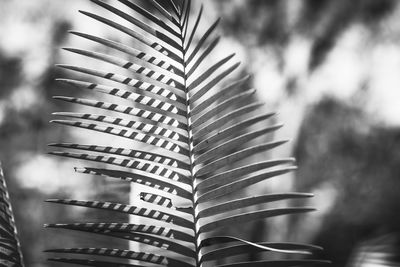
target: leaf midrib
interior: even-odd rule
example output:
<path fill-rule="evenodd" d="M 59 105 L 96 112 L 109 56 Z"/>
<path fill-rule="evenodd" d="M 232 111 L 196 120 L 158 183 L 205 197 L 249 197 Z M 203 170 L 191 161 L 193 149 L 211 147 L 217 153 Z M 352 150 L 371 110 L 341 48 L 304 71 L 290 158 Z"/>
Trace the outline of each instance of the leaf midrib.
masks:
<path fill-rule="evenodd" d="M 190 45 L 190 43 L 187 44 L 188 47 L 185 47 L 186 35 L 188 25 L 184 25 L 188 22 L 188 10 L 186 10 L 191 8 L 189 3 L 184 10 L 183 8 L 182 10 L 182 14 L 179 18 L 180 26 L 181 54 L 182 54 L 183 80 L 183 85 L 185 94 L 186 102 L 186 108 L 187 130 L 189 152 L 188 154 L 190 170 L 190 177 L 189 177 L 192 182 L 191 187 L 192 199 L 191 197 L 192 204 L 193 210 L 192 208 L 194 238 L 193 242 L 195 247 L 196 256 L 195 260 L 196 262 L 196 266 L 201 266 L 200 251 L 200 247 L 198 242 L 200 230 L 200 226 L 198 225 L 197 206 L 197 198 L 196 188 L 197 186 L 195 176 L 194 149 L 191 112 L 190 99 L 188 81 L 187 58 L 188 48 Z M 185 9 L 186 15 L 186 17 L 183 13 Z"/>

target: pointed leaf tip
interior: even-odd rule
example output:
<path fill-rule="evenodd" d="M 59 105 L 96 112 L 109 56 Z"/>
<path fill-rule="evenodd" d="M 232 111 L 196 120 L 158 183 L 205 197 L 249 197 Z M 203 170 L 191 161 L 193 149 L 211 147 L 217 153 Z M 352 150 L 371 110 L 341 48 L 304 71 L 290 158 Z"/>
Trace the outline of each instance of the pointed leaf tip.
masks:
<path fill-rule="evenodd" d="M 67 225 L 68 224 L 63 224 L 59 223 L 61 224 L 44 224 L 43 227 L 46 228 L 60 228 Z"/>
<path fill-rule="evenodd" d="M 57 143 L 49 143 L 51 144 L 47 144 L 47 146 L 52 147 L 58 146 L 57 145 Z"/>
<path fill-rule="evenodd" d="M 77 51 L 78 50 L 74 48 L 64 47 L 60 49 L 71 52 Z"/>
<path fill-rule="evenodd" d="M 233 65 L 233 68 L 237 68 L 240 64 L 241 66 L 241 62 L 240 61 L 236 63 Z"/>
<path fill-rule="evenodd" d="M 51 203 L 55 203 L 61 201 L 58 199 L 48 199 L 43 202 Z"/>
<path fill-rule="evenodd" d="M 227 60 L 229 60 L 235 56 L 236 54 L 237 53 L 234 53 L 230 54 L 227 58 Z"/>
<path fill-rule="evenodd" d="M 53 96 L 52 98 L 56 100 L 69 100 L 74 99 L 74 98 L 63 96 Z"/>
<path fill-rule="evenodd" d="M 67 112 L 53 112 L 52 115 L 59 116 L 65 116 L 65 115 L 70 113 Z"/>

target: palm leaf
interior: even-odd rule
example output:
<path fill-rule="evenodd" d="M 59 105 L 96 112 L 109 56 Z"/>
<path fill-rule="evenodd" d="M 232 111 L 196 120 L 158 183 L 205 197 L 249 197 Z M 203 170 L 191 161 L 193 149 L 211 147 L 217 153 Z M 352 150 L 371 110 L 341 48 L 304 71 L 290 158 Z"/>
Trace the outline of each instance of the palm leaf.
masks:
<path fill-rule="evenodd" d="M 210 25 L 203 33 L 198 32 L 204 11 L 202 6 L 194 20 L 190 19 L 191 0 L 148 1 L 146 7 L 129 0 L 120 0 L 125 10 L 115 8 L 112 4 L 96 0 L 91 1 L 109 12 L 110 18 L 85 11 L 81 13 L 135 40 L 137 45 L 130 45 L 75 31 L 70 33 L 110 49 L 108 54 L 74 48 L 64 48 L 69 52 L 114 66 L 115 72 L 69 65 L 57 65 L 62 68 L 101 80 L 97 82 L 71 79 L 57 79 L 80 90 L 92 90 L 94 95 L 102 94 L 108 101 L 62 96 L 53 97 L 59 100 L 98 109 L 98 113 L 57 112 L 53 115 L 65 117 L 52 121 L 58 124 L 85 129 L 134 141 L 130 147 L 103 146 L 94 144 L 56 143 L 49 146 L 65 150 L 50 152 L 55 155 L 82 160 L 104 166 L 76 168 L 76 172 L 114 178 L 145 186 L 140 195 L 140 203 L 115 203 L 105 201 L 54 199 L 48 201 L 54 203 L 106 210 L 147 218 L 145 224 L 131 224 L 120 222 L 88 222 L 69 224 L 50 224 L 46 227 L 65 229 L 98 234 L 148 245 L 159 249 L 160 254 L 144 251 L 140 252 L 110 248 L 60 248 L 48 250 L 53 253 L 84 254 L 92 259 L 53 258 L 52 261 L 90 266 L 148 266 L 153 263 L 159 266 L 200 266 L 237 255 L 262 252 L 300 254 L 297 259 L 234 263 L 219 266 L 293 266 L 326 264 L 326 261 L 302 259 L 301 254 L 308 254 L 321 248 L 305 244 L 274 242 L 257 243 L 232 236 L 217 236 L 217 229 L 278 216 L 302 213 L 312 211 L 310 207 L 285 207 L 256 210 L 250 209 L 270 202 L 309 197 L 313 195 L 301 193 L 281 193 L 242 197 L 247 187 L 295 170 L 293 158 L 260 160 L 258 156 L 287 142 L 281 141 L 260 142 L 260 138 L 279 129 L 283 125 L 268 123 L 274 113 L 261 112 L 263 104 L 255 100 L 255 89 L 245 88 L 250 76 L 225 84 L 226 80 L 241 63 L 234 61 L 234 54 L 225 56 L 208 66 L 207 62 L 220 40 L 215 34 L 219 19 Z M 98 257 L 113 257 L 119 261 L 104 261 Z M 122 263 L 123 259 L 134 260 L 138 265 Z M 115 17 L 125 20 L 128 26 L 117 23 Z"/>
<path fill-rule="evenodd" d="M 0 266 L 9 267 L 24 267 L 22 256 L 21 249 L 17 233 L 14 217 L 12 210 L 5 179 L 3 173 L 0 163 Z"/>

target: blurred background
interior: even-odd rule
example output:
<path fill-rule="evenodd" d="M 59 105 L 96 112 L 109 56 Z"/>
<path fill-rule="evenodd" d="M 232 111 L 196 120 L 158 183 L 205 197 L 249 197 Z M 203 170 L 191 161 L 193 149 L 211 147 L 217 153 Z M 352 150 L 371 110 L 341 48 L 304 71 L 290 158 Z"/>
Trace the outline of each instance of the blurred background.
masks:
<path fill-rule="evenodd" d="M 288 240 L 298 242 L 309 242 L 326 248 L 320 256 L 333 261 L 333 267 L 400 266 L 400 225 L 400 3 L 394 0 L 204 0 L 204 28 L 221 15 L 222 20 L 219 32 L 224 36 L 218 51 L 225 54 L 233 50 L 242 64 L 239 72 L 252 74 L 251 84 L 259 91 L 257 97 L 266 102 L 266 109 L 279 112 L 278 120 L 284 122 L 286 126 L 276 134 L 279 139 L 290 138 L 291 142 L 270 156 L 296 156 L 299 168 L 294 174 L 274 179 L 257 188 L 258 192 L 295 191 L 315 193 L 315 197 L 307 203 L 318 208 L 315 214 L 262 221 L 248 227 L 251 238 L 263 240 Z M 93 135 L 49 124 L 52 112 L 70 110 L 71 106 L 52 99 L 53 95 L 77 95 L 78 91 L 54 82 L 55 77 L 71 77 L 71 73 L 56 68 L 53 64 L 72 62 L 77 65 L 85 65 L 83 57 L 73 56 L 60 48 L 70 46 L 89 49 L 95 46 L 67 33 L 71 29 L 116 39 L 112 30 L 79 14 L 78 9 L 93 11 L 99 14 L 108 14 L 85 0 L 56 1 L 52 0 L 0 0 L 0 157 L 9 188 L 20 236 L 26 264 L 30 267 L 63 266 L 47 262 L 43 250 L 63 244 L 83 246 L 103 241 L 101 237 L 91 236 L 89 240 L 73 232 L 66 233 L 43 229 L 43 223 L 87 221 L 105 218 L 109 215 L 87 210 L 46 204 L 44 200 L 50 198 L 94 199 L 107 196 L 129 202 L 129 185 L 74 174 L 73 166 L 81 166 L 81 162 L 48 155 L 48 143 L 93 140 Z M 200 6 L 199 1 L 195 1 L 195 11 Z"/>

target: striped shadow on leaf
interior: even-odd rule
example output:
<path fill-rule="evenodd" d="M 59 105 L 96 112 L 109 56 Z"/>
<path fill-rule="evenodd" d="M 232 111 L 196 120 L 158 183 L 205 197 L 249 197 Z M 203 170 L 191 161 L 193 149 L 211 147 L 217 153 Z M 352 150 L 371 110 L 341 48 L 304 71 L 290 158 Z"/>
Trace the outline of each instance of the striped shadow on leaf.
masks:
<path fill-rule="evenodd" d="M 275 113 L 263 111 L 263 103 L 256 101 L 256 90 L 248 86 L 249 75 L 230 82 L 227 78 L 240 66 L 233 53 L 214 59 L 214 53 L 221 37 L 216 33 L 219 19 L 202 29 L 203 5 L 191 19 L 192 0 L 151 0 L 144 2 L 132 0 L 91 0 L 107 14 L 102 16 L 86 11 L 80 13 L 122 36 L 130 38 L 135 42 L 116 41 L 82 32 L 70 31 L 74 36 L 95 43 L 108 51 L 108 54 L 77 48 L 65 48 L 66 52 L 101 63 L 96 69 L 64 64 L 58 66 L 69 72 L 83 74 L 80 80 L 60 78 L 58 81 L 81 91 L 90 91 L 91 98 L 56 96 L 55 99 L 91 109 L 97 112 L 56 112 L 54 123 L 64 126 L 88 130 L 101 136 L 105 135 L 130 142 L 128 147 L 117 146 L 115 141 L 106 145 L 94 144 L 56 143 L 49 145 L 55 149 L 51 154 L 97 165 L 77 168 L 78 173 L 123 180 L 143 187 L 138 200 L 133 203 L 119 203 L 97 200 L 52 199 L 47 202 L 116 212 L 146 219 L 142 223 L 104 222 L 56 223 L 45 227 L 85 232 L 134 242 L 153 249 L 140 251 L 115 248 L 50 248 L 48 252 L 72 256 L 49 259 L 55 262 L 97 267 L 160 266 L 187 267 L 214 266 L 301 266 L 324 265 L 326 261 L 303 258 L 322 248 L 310 245 L 285 242 L 254 242 L 239 237 L 218 235 L 218 229 L 279 216 L 303 213 L 315 210 L 308 207 L 280 207 L 255 209 L 268 203 L 308 198 L 313 195 L 304 193 L 280 193 L 246 196 L 246 189 L 295 170 L 295 160 L 291 158 L 268 159 L 261 157 L 287 140 L 271 140 L 270 136 L 280 129 L 283 125 L 271 123 Z M 290 254 L 290 260 L 279 260 L 232 262 L 232 256 L 259 253 L 280 255 Z M 103 64 L 111 66 L 113 71 L 102 69 Z M 224 265 L 218 265 L 220 259 L 225 259 Z M 92 77 L 87 82 L 82 77 Z"/>
<path fill-rule="evenodd" d="M 2 167 L 0 162 L 0 266 L 9 267 L 24 267 L 23 259 L 21 251 L 20 243 L 18 238 L 16 226 L 9 196 L 5 179 L 2 168 Z"/>

